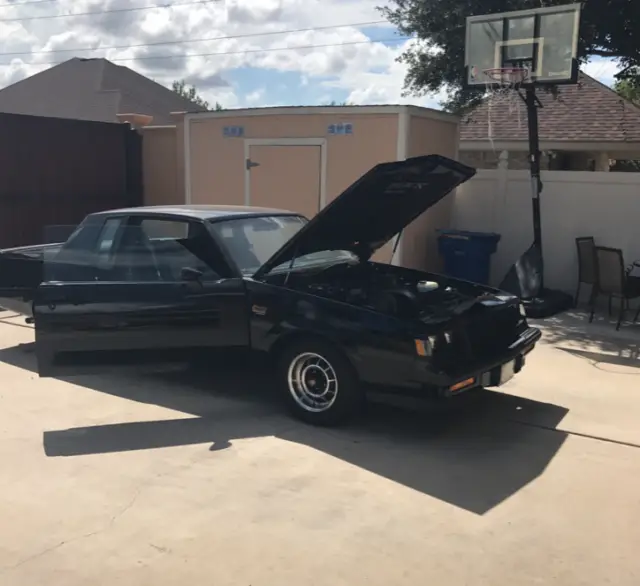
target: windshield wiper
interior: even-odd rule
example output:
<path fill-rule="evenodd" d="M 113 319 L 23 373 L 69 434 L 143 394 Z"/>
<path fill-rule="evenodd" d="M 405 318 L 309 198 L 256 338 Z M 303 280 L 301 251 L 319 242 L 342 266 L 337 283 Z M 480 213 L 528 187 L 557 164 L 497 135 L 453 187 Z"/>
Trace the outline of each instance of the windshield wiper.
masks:
<path fill-rule="evenodd" d="M 297 257 L 297 254 L 299 249 L 299 245 L 294 249 L 293 254 L 287 272 L 283 285 L 286 286 L 288 282 L 289 277 L 293 269 L 294 264 Z"/>
<path fill-rule="evenodd" d="M 389 264 L 393 264 L 393 261 L 395 257 L 397 249 L 401 240 L 402 234 L 403 234 L 403 230 L 401 230 L 398 234 L 398 235 L 394 244 L 391 257 L 390 262 Z"/>

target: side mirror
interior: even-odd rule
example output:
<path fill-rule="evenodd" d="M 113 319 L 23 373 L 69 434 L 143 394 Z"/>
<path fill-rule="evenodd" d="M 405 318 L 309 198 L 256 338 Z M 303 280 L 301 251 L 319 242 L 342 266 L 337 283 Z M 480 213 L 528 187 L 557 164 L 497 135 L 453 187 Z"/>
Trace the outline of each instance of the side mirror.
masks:
<path fill-rule="evenodd" d="M 181 277 L 183 281 L 190 282 L 199 282 L 203 275 L 201 271 L 197 269 L 189 267 L 185 267 L 181 269 Z"/>

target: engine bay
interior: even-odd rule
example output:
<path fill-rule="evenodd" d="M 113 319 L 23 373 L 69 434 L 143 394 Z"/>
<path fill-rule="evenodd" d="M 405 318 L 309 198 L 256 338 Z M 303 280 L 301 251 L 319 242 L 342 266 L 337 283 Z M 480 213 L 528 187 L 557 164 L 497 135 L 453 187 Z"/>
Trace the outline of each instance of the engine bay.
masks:
<path fill-rule="evenodd" d="M 291 272 L 288 276 L 281 274 L 270 278 L 269 280 L 296 290 L 407 319 L 419 319 L 427 323 L 435 323 L 448 320 L 462 308 L 473 305 L 482 291 L 482 287 L 471 284 L 463 291 L 460 287 L 450 284 L 447 278 L 440 275 L 429 275 L 408 269 L 368 262 L 367 263 L 334 265 L 328 268 Z"/>

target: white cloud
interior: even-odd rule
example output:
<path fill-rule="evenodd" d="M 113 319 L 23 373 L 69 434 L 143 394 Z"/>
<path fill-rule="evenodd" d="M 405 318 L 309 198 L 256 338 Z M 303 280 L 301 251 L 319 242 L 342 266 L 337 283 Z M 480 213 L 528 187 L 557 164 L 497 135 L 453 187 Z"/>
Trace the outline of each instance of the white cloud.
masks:
<path fill-rule="evenodd" d="M 251 105 L 260 104 L 263 100 L 265 93 L 265 88 L 260 89 L 252 92 L 246 95 L 244 99 L 247 105 Z"/>
<path fill-rule="evenodd" d="M 620 70 L 620 66 L 615 60 L 605 59 L 599 59 L 597 60 L 592 60 L 583 67 L 585 73 L 595 78 L 608 85 L 612 85 L 614 81 L 614 75 Z"/>
<path fill-rule="evenodd" d="M 357 104 L 381 104 L 385 103 L 402 104 L 411 104 L 435 108 L 439 108 L 440 102 L 445 99 L 445 92 L 418 97 L 414 96 L 403 96 L 403 90 L 406 67 L 396 60 L 410 45 L 411 40 L 392 48 L 387 48 L 383 58 L 377 66 L 365 67 L 352 71 L 350 75 L 341 77 L 335 84 L 350 91 L 348 101 Z M 370 70 L 376 67 L 375 71 Z"/>
<path fill-rule="evenodd" d="M 403 97 L 402 91 L 406 68 L 395 60 L 407 45 L 405 41 L 392 44 L 372 43 L 358 27 L 334 25 L 378 21 L 383 20 L 376 8 L 381 0 L 229 0 L 180 6 L 190 0 L 167 0 L 173 7 L 68 18 L 47 18 L 10 22 L 1 19 L 37 17 L 126 8 L 129 4 L 120 0 L 59 0 L 55 2 L 0 6 L 0 86 L 7 85 L 71 57 L 105 57 L 168 85 L 177 78 L 183 78 L 196 86 L 205 99 L 227 105 L 264 105 L 272 102 L 269 86 L 245 96 L 236 96 L 237 90 L 222 83 L 230 71 L 242 67 L 261 68 L 276 72 L 294 72 L 300 74 L 307 104 L 310 91 L 315 93 L 318 104 L 332 91 L 341 91 L 354 103 L 411 103 L 436 107 L 445 96 Z M 615 63 L 598 61 L 588 65 L 586 71 L 608 83 L 615 72 Z M 325 30 L 302 31 L 285 34 L 264 34 L 269 32 L 334 26 Z M 136 0 L 135 7 L 161 4 L 160 0 Z M 391 38 L 388 26 L 371 35 L 377 38 Z M 293 50 L 275 50 L 310 45 L 323 47 Z M 102 49 L 91 51 L 67 51 L 87 47 Z M 175 54 L 175 59 L 157 58 Z"/>

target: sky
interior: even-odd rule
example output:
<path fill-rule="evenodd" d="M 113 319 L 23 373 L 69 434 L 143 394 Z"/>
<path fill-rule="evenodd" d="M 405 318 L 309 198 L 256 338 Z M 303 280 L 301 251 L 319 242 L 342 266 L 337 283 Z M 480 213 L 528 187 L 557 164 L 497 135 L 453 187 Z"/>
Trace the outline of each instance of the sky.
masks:
<path fill-rule="evenodd" d="M 438 108 L 444 96 L 440 94 L 419 97 L 402 95 L 406 69 L 396 58 L 414 41 L 402 38 L 375 8 L 386 0 L 185 0 L 0 0 L 0 88 L 73 57 L 106 58 L 117 64 L 126 66 L 167 86 L 177 79 L 184 79 L 212 104 L 216 102 L 227 108 L 285 105 L 319 105 L 331 102 L 361 104 L 407 103 Z M 612 62 L 598 58 L 585 66 L 587 73 L 610 85 L 618 66 Z"/>

